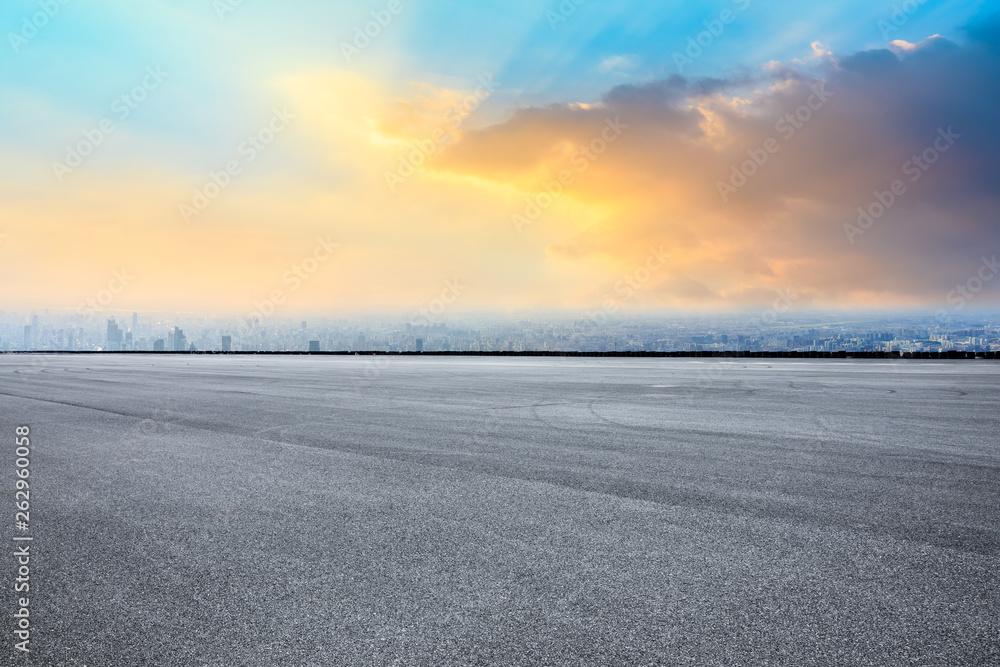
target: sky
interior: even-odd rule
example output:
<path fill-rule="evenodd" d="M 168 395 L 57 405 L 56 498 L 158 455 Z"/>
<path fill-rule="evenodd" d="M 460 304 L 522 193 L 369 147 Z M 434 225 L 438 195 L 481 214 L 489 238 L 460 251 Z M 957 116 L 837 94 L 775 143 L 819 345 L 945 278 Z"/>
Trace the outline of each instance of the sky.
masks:
<path fill-rule="evenodd" d="M 1000 236 L 1000 131 L 995 122 L 1000 94 L 1000 16 L 988 1 L 815 2 L 725 0 L 707 2 L 378 0 L 374 2 L 239 0 L 6 1 L 0 11 L 0 309 L 77 308 L 96 295 L 114 293 L 113 309 L 237 314 L 267 306 L 290 313 L 409 313 L 444 296 L 452 312 L 580 311 L 604 306 L 649 313 L 753 311 L 791 293 L 797 308 L 941 310 L 998 304 Z"/>

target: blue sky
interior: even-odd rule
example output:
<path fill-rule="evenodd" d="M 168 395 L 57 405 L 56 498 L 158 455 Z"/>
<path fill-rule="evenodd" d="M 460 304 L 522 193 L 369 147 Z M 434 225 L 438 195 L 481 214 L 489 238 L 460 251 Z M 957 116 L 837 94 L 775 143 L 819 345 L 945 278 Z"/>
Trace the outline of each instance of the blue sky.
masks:
<path fill-rule="evenodd" d="M 404 10 L 353 66 L 361 71 L 398 81 L 412 80 L 466 84 L 487 71 L 505 83 L 498 104 L 543 104 L 568 100 L 596 101 L 605 90 L 619 83 L 658 79 L 677 70 L 673 57 L 727 9 L 737 16 L 682 73 L 695 76 L 722 76 L 739 69 L 755 70 L 770 60 L 789 61 L 808 57 L 815 40 L 840 54 L 886 46 L 879 22 L 906 17 L 888 36 L 916 43 L 934 33 L 958 40 L 961 30 L 977 13 L 985 1 L 928 0 L 908 14 L 894 11 L 907 3 L 856 0 L 833 3 L 765 2 L 758 0 L 643 2 L 585 0 L 578 6 L 568 2 L 429 1 L 401 3 Z M 183 74 L 184 88 L 210 105 L 218 98 L 240 104 L 237 88 L 293 66 L 343 65 L 340 43 L 351 40 L 353 31 L 387 6 L 386 2 L 329 2 L 305 0 L 290 5 L 248 0 L 219 16 L 211 1 L 197 0 L 130 2 L 109 0 L 95 3 L 69 2 L 16 54 L 4 48 L 0 85 L 29 90 L 71 108 L 94 113 L 149 63 L 163 63 Z M 39 11 L 39 3 L 19 1 L 0 6 L 0 22 L 6 34 L 19 32 L 23 20 Z M 616 57 L 624 58 L 621 66 L 602 70 L 601 64 Z"/>

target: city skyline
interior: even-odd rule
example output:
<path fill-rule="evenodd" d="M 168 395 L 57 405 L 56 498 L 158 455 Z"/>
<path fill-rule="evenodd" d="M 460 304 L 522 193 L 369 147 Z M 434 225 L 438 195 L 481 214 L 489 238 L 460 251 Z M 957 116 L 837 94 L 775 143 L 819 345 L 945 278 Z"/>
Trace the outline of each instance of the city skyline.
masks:
<path fill-rule="evenodd" d="M 641 318 L 616 316 L 598 312 L 572 317 L 475 318 L 427 320 L 325 318 L 309 321 L 284 318 L 242 320 L 226 317 L 131 316 L 131 326 L 125 328 L 125 318 L 110 316 L 106 320 L 54 313 L 28 316 L 0 312 L 0 352 L 40 351 L 45 352 L 426 352 L 730 352 L 741 351 L 937 353 L 941 352 L 1000 353 L 1000 312 L 929 317 L 921 314 L 899 314 L 894 317 L 865 318 L 863 314 L 853 314 L 856 319 L 842 320 L 834 313 L 793 312 L 787 303 L 777 302 L 754 317 Z"/>

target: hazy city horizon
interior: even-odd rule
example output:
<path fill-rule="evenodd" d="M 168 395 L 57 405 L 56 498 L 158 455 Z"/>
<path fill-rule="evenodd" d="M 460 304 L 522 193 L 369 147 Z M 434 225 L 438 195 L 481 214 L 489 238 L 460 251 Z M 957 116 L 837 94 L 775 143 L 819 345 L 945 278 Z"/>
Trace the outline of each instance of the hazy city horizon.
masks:
<path fill-rule="evenodd" d="M 401 351 L 711 351 L 715 350 L 864 351 L 943 351 L 1000 352 L 1000 312 L 992 311 L 929 315 L 925 313 L 899 314 L 891 318 L 854 312 L 838 313 L 791 312 L 770 308 L 754 316 L 647 317 L 594 313 L 545 317 L 517 316 L 439 317 L 431 315 L 400 319 L 387 316 L 351 317 L 317 317 L 301 320 L 285 316 L 236 318 L 165 315 L 154 317 L 136 312 L 127 317 L 111 313 L 63 314 L 50 312 L 28 315 L 0 311 L 0 351 Z"/>

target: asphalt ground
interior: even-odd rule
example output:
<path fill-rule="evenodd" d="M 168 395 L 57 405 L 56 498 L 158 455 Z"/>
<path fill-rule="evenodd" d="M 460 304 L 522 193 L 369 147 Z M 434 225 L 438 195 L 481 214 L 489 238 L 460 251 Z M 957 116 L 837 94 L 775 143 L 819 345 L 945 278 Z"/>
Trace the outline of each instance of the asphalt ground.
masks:
<path fill-rule="evenodd" d="M 0 665 L 1000 665 L 1000 437 L 1000 361 L 338 357 L 52 356 L 0 355 L 0 501 L 1 577 Z M 30 536 L 30 655 L 15 650 L 16 579 L 15 536 Z M 15 427 L 30 426 L 30 529 L 15 529 Z"/>

